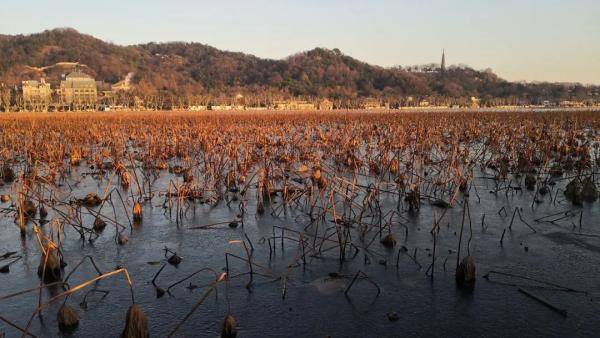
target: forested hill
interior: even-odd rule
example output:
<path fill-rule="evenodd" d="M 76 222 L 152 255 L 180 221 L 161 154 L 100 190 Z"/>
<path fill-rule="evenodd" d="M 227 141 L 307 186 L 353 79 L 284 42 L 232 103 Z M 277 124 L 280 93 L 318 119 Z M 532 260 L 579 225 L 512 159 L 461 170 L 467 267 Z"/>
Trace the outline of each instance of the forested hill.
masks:
<path fill-rule="evenodd" d="M 24 80 L 44 76 L 54 83 L 58 82 L 61 75 L 77 66 L 97 79 L 112 83 L 122 80 L 128 73 L 133 72 L 132 80 L 138 91 L 151 93 L 162 89 L 179 95 L 196 94 L 229 95 L 239 92 L 243 93 L 348 99 L 366 97 L 390 98 L 407 96 L 464 98 L 473 96 L 483 98 L 504 98 L 546 100 L 585 99 L 599 89 L 576 85 L 552 84 L 547 83 L 533 84 L 513 83 L 501 79 L 490 71 L 478 71 L 465 67 L 449 67 L 444 74 L 437 72 L 410 72 L 400 67 L 386 68 L 370 65 L 343 54 L 337 49 L 331 50 L 320 48 L 296 54 L 281 60 L 262 59 L 248 54 L 224 51 L 198 43 L 174 42 L 119 46 L 67 28 L 50 30 L 30 35 L 0 35 L 0 82 L 13 86 Z M 73 61 L 83 65 L 74 66 Z"/>

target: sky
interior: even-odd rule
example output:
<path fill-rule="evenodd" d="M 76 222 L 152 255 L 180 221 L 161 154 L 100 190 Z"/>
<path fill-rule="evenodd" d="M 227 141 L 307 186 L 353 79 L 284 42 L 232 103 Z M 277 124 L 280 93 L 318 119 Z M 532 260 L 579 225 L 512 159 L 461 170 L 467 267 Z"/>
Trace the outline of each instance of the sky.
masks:
<path fill-rule="evenodd" d="M 123 45 L 149 42 L 180 41 L 201 42 L 221 49 L 249 53 L 260 57 L 277 59 L 317 47 L 338 48 L 345 54 L 369 63 L 386 67 L 416 65 L 440 61 L 442 49 L 446 51 L 446 64 L 465 64 L 477 69 L 491 69 L 501 77 L 513 81 L 536 81 L 579 82 L 587 84 L 600 84 L 600 0 L 373 0 L 222 0 L 218 1 L 190 0 L 108 0 L 97 1 L 46 0 L 3 0 L 1 5 L 0 34 L 28 34 L 59 27 L 71 27 L 104 40 Z"/>

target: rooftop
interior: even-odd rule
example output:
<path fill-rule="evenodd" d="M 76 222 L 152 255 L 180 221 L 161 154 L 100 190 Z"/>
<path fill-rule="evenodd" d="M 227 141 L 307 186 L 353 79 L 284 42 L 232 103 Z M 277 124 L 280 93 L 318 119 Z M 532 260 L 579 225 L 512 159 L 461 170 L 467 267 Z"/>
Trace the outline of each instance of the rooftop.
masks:
<path fill-rule="evenodd" d="M 80 71 L 75 71 L 70 73 L 65 77 L 68 79 L 79 79 L 83 78 L 85 79 L 89 79 L 93 78 L 91 76 Z"/>

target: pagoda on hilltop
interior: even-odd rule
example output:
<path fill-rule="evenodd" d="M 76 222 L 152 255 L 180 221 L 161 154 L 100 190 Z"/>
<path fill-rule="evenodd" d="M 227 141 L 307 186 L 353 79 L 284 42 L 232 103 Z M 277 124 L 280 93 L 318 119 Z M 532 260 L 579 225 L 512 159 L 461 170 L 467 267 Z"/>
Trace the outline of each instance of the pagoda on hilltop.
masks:
<path fill-rule="evenodd" d="M 446 71 L 445 54 L 445 50 L 443 49 L 441 62 L 441 66 L 440 69 L 441 73 L 444 73 Z"/>

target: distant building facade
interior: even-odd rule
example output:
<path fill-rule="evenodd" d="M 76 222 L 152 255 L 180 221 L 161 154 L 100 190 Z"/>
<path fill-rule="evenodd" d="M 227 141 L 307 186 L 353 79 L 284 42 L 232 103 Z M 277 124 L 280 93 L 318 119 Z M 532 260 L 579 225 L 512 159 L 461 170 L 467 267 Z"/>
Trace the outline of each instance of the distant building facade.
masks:
<path fill-rule="evenodd" d="M 231 105 L 211 105 L 210 108 L 210 110 L 217 111 L 225 111 L 234 110 L 234 107 Z"/>
<path fill-rule="evenodd" d="M 129 81 L 125 80 L 122 80 L 111 86 L 111 90 L 114 92 L 122 91 L 127 92 L 132 90 L 133 89 L 130 84 Z"/>
<path fill-rule="evenodd" d="M 26 110 L 31 110 L 36 111 L 47 110 L 49 105 L 51 101 L 52 92 L 50 84 L 45 82 L 45 78 L 41 78 L 40 81 L 35 80 L 31 80 L 23 81 L 22 84 L 23 101 Z"/>
<path fill-rule="evenodd" d="M 278 101 L 274 102 L 273 108 L 277 110 L 316 110 L 316 108 L 315 104 L 307 101 L 302 101 L 293 100 L 289 101 Z"/>
<path fill-rule="evenodd" d="M 67 75 L 64 80 L 61 81 L 60 88 L 58 93 L 63 104 L 70 105 L 77 109 L 88 108 L 95 106 L 97 99 L 97 85 L 95 80 L 90 76 L 80 71 L 76 71 Z"/>
<path fill-rule="evenodd" d="M 575 101 L 565 100 L 559 102 L 559 106 L 565 108 L 571 108 L 584 107 L 585 105 L 585 103 L 580 101 Z"/>
<path fill-rule="evenodd" d="M 188 108 L 189 111 L 204 111 L 208 110 L 208 107 L 205 105 L 189 105 Z"/>
<path fill-rule="evenodd" d="M 372 98 L 367 98 L 363 103 L 362 108 L 368 110 L 378 110 L 385 109 L 386 107 L 380 103 L 380 101 L 376 99 Z"/>
<path fill-rule="evenodd" d="M 330 111 L 328 110 L 333 110 L 333 102 L 327 99 L 324 99 L 320 101 L 318 107 L 319 110 L 325 110 Z"/>

